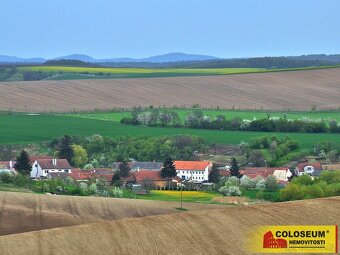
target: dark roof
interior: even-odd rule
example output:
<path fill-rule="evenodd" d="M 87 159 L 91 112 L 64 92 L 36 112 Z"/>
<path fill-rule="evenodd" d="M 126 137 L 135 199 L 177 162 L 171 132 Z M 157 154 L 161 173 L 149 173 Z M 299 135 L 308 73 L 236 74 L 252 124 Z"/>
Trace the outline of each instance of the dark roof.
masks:
<path fill-rule="evenodd" d="M 49 172 L 48 175 L 49 176 L 53 179 L 58 178 L 64 179 L 68 177 L 69 175 L 68 173 L 62 172 Z"/>
<path fill-rule="evenodd" d="M 133 162 L 131 166 L 130 165 L 131 171 L 147 170 L 150 171 L 158 171 L 162 169 L 163 165 L 163 163 L 161 162 Z"/>
<path fill-rule="evenodd" d="M 161 171 L 147 171 L 144 170 L 140 171 L 133 172 L 126 178 L 124 178 L 125 181 L 130 182 L 135 182 L 152 181 L 167 181 L 167 178 L 165 178 L 161 177 Z M 178 182 L 181 182 L 181 179 L 177 176 L 174 177 L 170 179 L 175 180 Z"/>
<path fill-rule="evenodd" d="M 38 159 L 37 161 L 41 168 L 44 169 L 71 169 L 71 167 L 69 163 L 66 159 L 56 159 L 56 163 L 57 164 L 53 165 L 53 159 Z"/>

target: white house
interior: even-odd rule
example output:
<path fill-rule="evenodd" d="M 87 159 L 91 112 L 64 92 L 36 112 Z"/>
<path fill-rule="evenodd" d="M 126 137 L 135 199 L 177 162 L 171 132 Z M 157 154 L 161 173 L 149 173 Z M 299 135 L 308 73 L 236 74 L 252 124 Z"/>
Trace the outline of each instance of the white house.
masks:
<path fill-rule="evenodd" d="M 209 175 L 209 173 L 213 165 L 211 161 L 174 161 L 175 169 L 176 167 L 177 176 L 183 180 L 190 180 L 190 181 L 199 183 L 204 181 L 208 181 Z"/>
<path fill-rule="evenodd" d="M 31 178 L 43 178 L 47 177 L 48 173 L 71 173 L 71 169 L 72 169 L 70 165 L 66 159 L 36 159 L 32 165 L 31 175 Z"/>
<path fill-rule="evenodd" d="M 296 170 L 299 176 L 306 174 L 310 175 L 311 176 L 319 176 L 322 170 L 322 166 L 320 162 L 302 162 L 304 163 L 299 163 L 296 168 Z"/>

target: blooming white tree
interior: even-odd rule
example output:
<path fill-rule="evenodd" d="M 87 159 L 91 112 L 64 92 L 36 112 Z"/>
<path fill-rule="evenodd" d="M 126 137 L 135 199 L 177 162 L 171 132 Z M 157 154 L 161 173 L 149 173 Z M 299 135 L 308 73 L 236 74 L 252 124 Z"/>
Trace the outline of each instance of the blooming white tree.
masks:
<path fill-rule="evenodd" d="M 258 176 L 255 178 L 256 184 L 256 185 L 255 189 L 258 190 L 265 190 L 265 181 L 263 177 L 262 176 Z"/>
<path fill-rule="evenodd" d="M 143 113 L 139 113 L 137 118 L 138 122 L 139 122 L 144 125 L 150 125 L 152 118 L 152 113 L 150 112 L 141 112 Z"/>
<path fill-rule="evenodd" d="M 227 196 L 241 196 L 242 194 L 242 193 L 239 187 L 237 186 L 224 186 L 220 188 L 219 191 L 222 195 Z"/>
<path fill-rule="evenodd" d="M 252 183 L 251 178 L 249 178 L 249 177 L 245 175 L 241 177 L 240 180 L 240 186 L 243 188 L 248 190 L 252 188 Z"/>

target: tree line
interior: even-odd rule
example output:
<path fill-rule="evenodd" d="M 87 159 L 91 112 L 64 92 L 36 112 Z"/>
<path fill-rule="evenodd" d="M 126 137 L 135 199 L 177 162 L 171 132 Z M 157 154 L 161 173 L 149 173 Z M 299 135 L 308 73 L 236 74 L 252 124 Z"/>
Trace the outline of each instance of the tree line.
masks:
<path fill-rule="evenodd" d="M 176 111 L 165 109 L 166 110 L 152 109 L 144 111 L 140 108 L 134 108 L 131 113 L 131 117 L 124 117 L 121 121 L 122 124 L 142 125 L 150 126 L 173 127 L 184 127 L 198 129 L 227 130 L 252 131 L 265 132 L 289 132 L 312 133 L 340 133 L 340 127 L 336 120 L 332 120 L 327 123 L 326 121 L 318 121 L 306 119 L 300 120 L 290 120 L 285 116 L 282 118 L 271 118 L 269 113 L 266 118 L 251 120 L 244 120 L 239 117 L 235 117 L 232 119 L 227 119 L 224 115 L 220 114 L 213 118 L 204 114 L 202 110 L 196 109 L 186 114 L 183 124 Z"/>

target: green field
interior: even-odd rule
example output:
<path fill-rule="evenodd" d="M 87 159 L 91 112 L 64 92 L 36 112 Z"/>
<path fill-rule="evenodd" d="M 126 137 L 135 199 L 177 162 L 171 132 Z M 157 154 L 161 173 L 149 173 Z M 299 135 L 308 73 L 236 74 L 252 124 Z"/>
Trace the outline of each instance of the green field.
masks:
<path fill-rule="evenodd" d="M 181 192 L 179 191 L 167 190 L 153 190 L 147 195 L 136 195 L 136 198 L 141 199 L 153 200 L 168 201 L 180 201 L 181 197 Z M 182 191 L 182 196 L 183 202 L 194 202 L 213 203 L 212 199 L 217 196 L 221 196 L 220 194 L 216 192 L 196 191 Z"/>
<path fill-rule="evenodd" d="M 153 68 L 155 69 L 147 68 L 121 68 L 89 67 L 81 67 L 59 66 L 28 66 L 24 67 L 19 67 L 18 70 L 23 71 L 59 72 L 72 73 L 84 73 L 84 72 L 96 74 L 96 73 L 115 74 L 146 74 L 169 73 L 173 73 L 184 74 L 188 73 L 193 74 L 222 74 L 239 73 L 256 72 L 266 70 L 259 68 L 205 68 L 201 69 L 185 68 Z"/>
<path fill-rule="evenodd" d="M 66 80 L 89 79 L 105 79 L 128 78 L 143 78 L 166 77 L 197 76 L 225 75 L 230 74 L 259 73 L 264 72 L 291 71 L 332 68 L 336 68 L 340 66 L 315 66 L 296 68 L 276 69 L 254 68 L 134 68 L 102 67 L 83 67 L 61 66 L 46 66 L 42 65 L 40 66 L 18 66 L 13 68 L 5 67 L 0 69 L 0 81 L 14 81 L 49 80 Z"/>
<path fill-rule="evenodd" d="M 239 117 L 245 119 L 253 120 L 254 118 L 258 119 L 267 118 L 267 114 L 270 114 L 270 117 L 284 117 L 285 114 L 288 119 L 302 119 L 327 120 L 335 120 L 340 121 L 340 111 L 311 112 L 276 112 L 256 111 L 234 110 L 203 110 L 204 115 L 209 116 L 213 118 L 219 115 L 224 115 L 227 119 L 231 119 L 235 117 Z M 86 113 L 72 114 L 72 116 L 93 119 L 111 121 L 115 121 L 119 122 L 123 117 L 131 117 L 130 112 L 98 112 L 96 113 Z M 192 111 L 192 109 L 188 109 L 184 110 L 175 110 L 183 121 L 186 114 Z"/>
<path fill-rule="evenodd" d="M 117 68 L 95 67 L 82 67 L 60 66 L 25 66 L 16 68 L 21 72 L 29 71 L 34 72 L 42 72 L 51 74 L 50 80 L 60 80 L 81 79 L 126 78 L 137 78 L 160 77 L 194 76 L 201 75 L 219 75 L 243 73 L 251 73 L 265 71 L 265 69 L 257 68 L 205 68 L 201 69 L 179 68 L 130 68 Z"/>
<path fill-rule="evenodd" d="M 252 138 L 257 136 L 272 135 L 276 135 L 282 137 L 287 135 L 300 141 L 301 145 L 301 149 L 305 149 L 312 150 L 316 143 L 322 141 L 330 141 L 340 149 L 340 134 L 327 134 L 285 133 L 277 133 L 234 131 L 206 130 L 179 128 L 156 128 L 127 125 L 122 125 L 114 121 L 106 121 L 75 117 L 71 116 L 53 115 L 33 115 L 13 114 L 11 115 L 0 115 L 0 144 L 12 144 L 33 143 L 47 141 L 51 141 L 51 139 L 62 136 L 66 134 L 77 136 L 89 136 L 93 134 L 97 134 L 114 137 L 121 136 L 153 136 L 176 135 L 183 134 L 199 136 L 205 138 L 208 143 L 233 144 L 239 144 L 242 140 L 247 141 Z"/>

